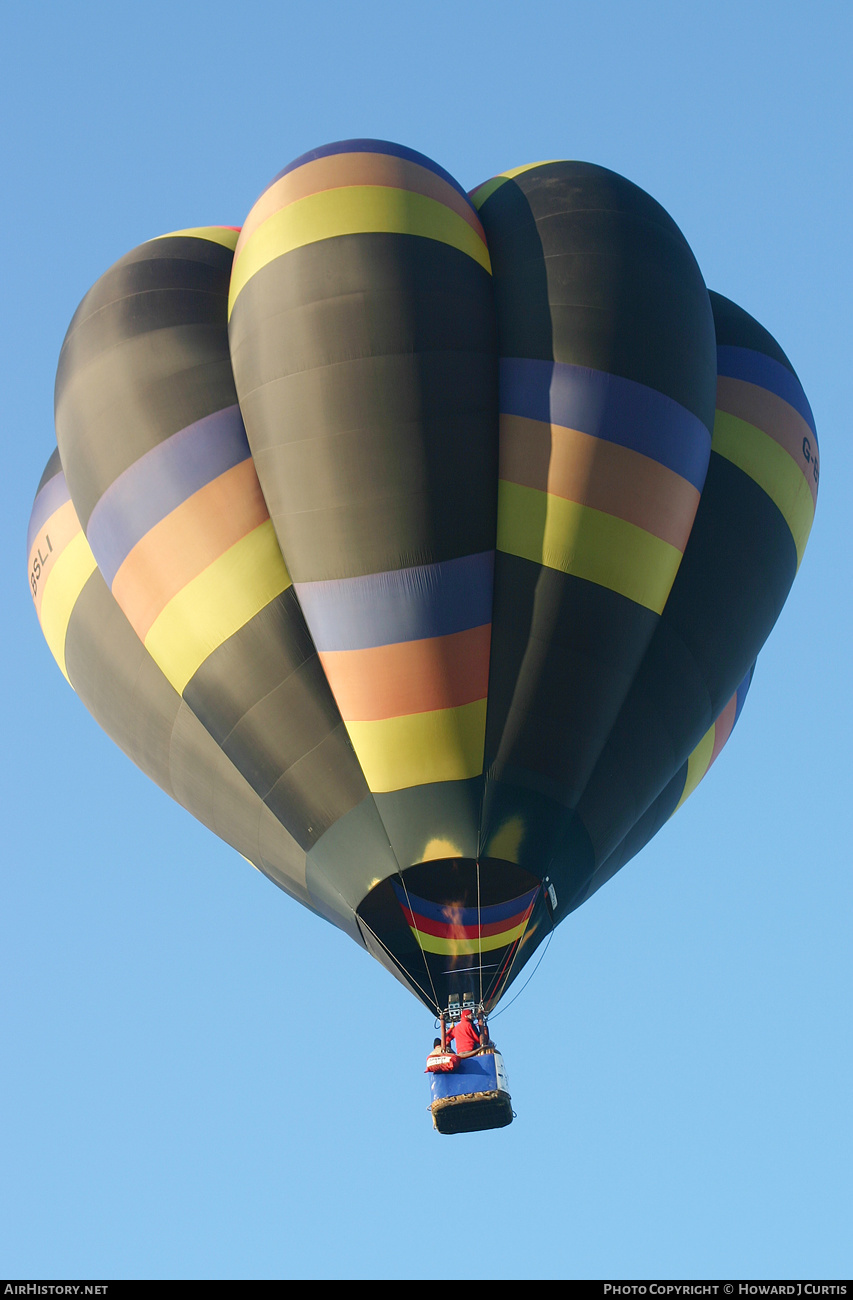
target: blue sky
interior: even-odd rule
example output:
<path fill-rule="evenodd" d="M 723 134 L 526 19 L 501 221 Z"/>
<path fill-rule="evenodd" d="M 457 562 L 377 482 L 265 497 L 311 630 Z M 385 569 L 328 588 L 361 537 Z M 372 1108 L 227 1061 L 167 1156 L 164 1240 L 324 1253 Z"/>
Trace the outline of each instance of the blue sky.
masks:
<path fill-rule="evenodd" d="M 851 884 L 849 836 L 850 446 L 845 442 L 851 346 L 851 10 L 835 3 L 490 3 L 195 3 L 53 6 L 39 0 L 4 19 L 3 138 L 7 251 L 1 353 L 5 418 L 2 530 L 5 830 L 2 900 L 0 1274 L 13 1277 L 432 1277 L 441 1272 L 479 1277 L 849 1277 L 851 1262 Z M 657 197 L 684 230 L 710 287 L 734 299 L 770 328 L 795 365 L 816 414 L 823 466 L 816 522 L 799 577 L 759 664 L 737 732 L 703 785 L 646 850 L 558 930 L 532 983 L 492 1026 L 506 1057 L 518 1120 L 504 1132 L 447 1140 L 431 1131 L 422 1061 L 434 1033 L 429 1015 L 354 944 L 285 897 L 148 782 L 103 735 L 67 687 L 42 640 L 26 586 L 25 532 L 35 488 L 52 447 L 53 371 L 67 324 L 85 290 L 119 256 L 153 234 L 206 223 L 240 224 L 263 186 L 289 161 L 318 144 L 354 136 L 392 138 L 430 155 L 469 189 L 499 170 L 548 157 L 584 158 L 619 171 Z"/>

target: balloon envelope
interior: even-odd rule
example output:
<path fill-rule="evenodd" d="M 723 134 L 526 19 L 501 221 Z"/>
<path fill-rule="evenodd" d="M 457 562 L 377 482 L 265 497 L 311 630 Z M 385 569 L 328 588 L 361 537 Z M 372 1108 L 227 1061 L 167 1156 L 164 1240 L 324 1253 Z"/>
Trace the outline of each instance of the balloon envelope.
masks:
<path fill-rule="evenodd" d="M 625 179 L 592 164 L 555 162 L 514 169 L 467 194 L 441 166 L 403 146 L 360 139 L 318 149 L 287 166 L 263 192 L 240 233 L 212 226 L 152 240 L 115 264 L 82 301 L 62 348 L 55 397 L 58 447 L 36 497 L 28 545 L 32 591 L 50 649 L 89 708 L 142 769 L 295 897 L 349 933 L 434 1011 L 458 993 L 493 1007 L 546 935 L 649 840 L 707 772 L 739 718 L 758 652 L 780 611 L 804 550 L 817 496 L 818 448 L 810 409 L 791 365 L 771 336 L 735 304 L 708 292 L 685 238 L 657 202 Z"/>

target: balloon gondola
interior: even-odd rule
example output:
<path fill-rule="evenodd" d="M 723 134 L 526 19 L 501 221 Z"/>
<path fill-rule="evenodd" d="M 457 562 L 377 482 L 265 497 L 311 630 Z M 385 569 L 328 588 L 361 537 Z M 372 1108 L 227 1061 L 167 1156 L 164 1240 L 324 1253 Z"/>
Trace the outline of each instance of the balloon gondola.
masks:
<path fill-rule="evenodd" d="M 591 163 L 545 162 L 503 173 L 468 194 L 441 166 L 404 146 L 359 139 L 317 149 L 286 167 L 263 192 L 241 228 L 205 227 L 172 233 L 138 246 L 100 277 L 75 312 L 59 357 L 55 407 L 57 441 L 34 502 L 28 540 L 29 583 L 45 637 L 64 674 L 98 722 L 151 778 L 294 898 L 350 935 L 438 1017 L 467 997 L 488 1016 L 552 930 L 648 843 L 705 775 L 739 718 L 760 649 L 778 617 L 804 552 L 818 493 L 818 447 L 811 410 L 791 364 L 769 332 L 730 300 L 708 292 L 685 237 L 658 203 L 631 182 Z"/>
<path fill-rule="evenodd" d="M 501 1053 L 494 1049 L 489 1049 L 473 1057 L 460 1061 L 451 1072 L 430 1074 L 431 1098 L 430 1111 L 435 1129 L 442 1134 L 482 1131 L 509 1126 L 514 1117 L 508 1080 Z"/>

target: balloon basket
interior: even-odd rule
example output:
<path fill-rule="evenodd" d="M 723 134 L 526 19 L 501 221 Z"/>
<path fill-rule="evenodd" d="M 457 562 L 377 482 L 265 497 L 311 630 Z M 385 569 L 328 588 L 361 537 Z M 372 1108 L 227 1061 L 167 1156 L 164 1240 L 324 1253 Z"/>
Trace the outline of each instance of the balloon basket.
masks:
<path fill-rule="evenodd" d="M 430 1084 L 432 1100 L 429 1108 L 435 1129 L 442 1134 L 473 1132 L 505 1127 L 511 1123 L 514 1117 L 503 1060 L 499 1052 L 492 1050 L 459 1060 L 453 1072 L 430 1074 Z"/>

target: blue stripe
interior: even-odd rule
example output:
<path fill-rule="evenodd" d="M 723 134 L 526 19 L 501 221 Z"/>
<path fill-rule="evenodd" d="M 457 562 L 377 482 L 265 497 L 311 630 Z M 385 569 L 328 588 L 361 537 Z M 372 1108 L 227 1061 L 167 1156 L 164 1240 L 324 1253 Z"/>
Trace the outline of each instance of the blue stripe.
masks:
<path fill-rule="evenodd" d="M 538 892 L 539 886 L 521 896 L 502 903 L 478 907 L 460 907 L 454 904 L 437 904 L 406 892 L 403 886 L 395 880 L 392 881 L 399 903 L 416 915 L 440 924 L 471 926 L 491 924 L 521 916 L 530 908 Z M 452 909 L 452 920 L 447 914 Z"/>
<path fill-rule="evenodd" d="M 674 400 L 640 383 L 593 369 L 549 361 L 509 358 L 500 360 L 500 412 L 577 430 L 634 450 L 668 467 L 702 491 L 709 461 L 712 435 L 701 420 Z"/>
<path fill-rule="evenodd" d="M 719 375 L 737 379 L 757 385 L 777 395 L 798 411 L 816 436 L 815 422 L 808 400 L 797 376 L 780 362 L 760 352 L 745 348 L 726 345 L 717 347 L 717 366 Z"/>
<path fill-rule="evenodd" d="M 173 435 L 143 455 L 114 481 L 100 499 L 90 517 L 87 536 L 104 579 L 111 586 L 119 568 L 134 546 L 158 523 L 198 490 L 250 456 L 249 449 L 239 407 L 234 405 L 205 417 Z"/>
<path fill-rule="evenodd" d="M 289 173 L 306 164 L 330 155 L 356 153 L 370 153 L 394 156 L 412 162 L 429 170 L 443 179 L 458 193 L 463 197 L 471 208 L 475 211 L 468 195 L 462 187 L 449 173 L 428 157 L 414 150 L 392 142 L 372 139 L 353 139 L 333 143 L 310 151 L 300 156 L 277 174 L 263 192 Z"/>
<path fill-rule="evenodd" d="M 319 652 L 363 649 L 452 634 L 491 623 L 494 552 L 490 551 L 448 561 L 352 578 L 295 584 L 297 595 L 316 647 Z"/>
<path fill-rule="evenodd" d="M 34 501 L 27 534 L 27 557 L 29 555 L 36 536 L 51 515 L 71 498 L 66 482 L 64 472 L 60 471 L 48 481 L 37 495 Z"/>

